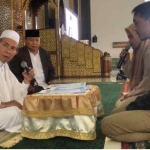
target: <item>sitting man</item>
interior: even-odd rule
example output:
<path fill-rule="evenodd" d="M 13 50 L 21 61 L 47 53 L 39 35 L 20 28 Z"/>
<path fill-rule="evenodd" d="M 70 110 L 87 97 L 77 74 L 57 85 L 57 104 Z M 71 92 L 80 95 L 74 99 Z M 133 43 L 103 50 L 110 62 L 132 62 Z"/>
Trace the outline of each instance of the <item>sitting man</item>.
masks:
<path fill-rule="evenodd" d="M 27 73 L 26 71 L 23 72 L 23 76 L 24 78 L 22 84 L 20 83 L 10 70 L 7 63 L 8 62 L 16 55 L 17 51 L 17 47 L 19 42 L 19 38 L 20 38 L 18 33 L 12 30 L 4 30 L 0 37 L 0 130 L 5 130 L 11 132 L 19 132 L 22 126 L 22 118 L 21 111 L 24 98 L 27 94 L 27 90 L 29 86 L 31 80 L 33 79 L 34 73 L 32 69 Z"/>
<path fill-rule="evenodd" d="M 25 46 L 21 48 L 19 48 L 18 53 L 14 58 L 10 61 L 9 66 L 11 70 L 20 82 L 22 82 L 23 78 L 22 73 L 24 69 L 21 66 L 21 62 L 25 61 L 29 67 L 33 68 L 35 73 L 35 78 L 38 85 L 43 87 L 44 89 L 48 87 L 49 84 L 52 84 L 55 76 L 55 71 L 50 58 L 50 53 L 42 48 L 40 47 L 40 43 L 39 30 L 26 30 L 25 39 Z M 31 91 L 35 89 L 31 88 L 35 85 L 32 82 L 28 91 L 31 93 L 34 91 Z"/>

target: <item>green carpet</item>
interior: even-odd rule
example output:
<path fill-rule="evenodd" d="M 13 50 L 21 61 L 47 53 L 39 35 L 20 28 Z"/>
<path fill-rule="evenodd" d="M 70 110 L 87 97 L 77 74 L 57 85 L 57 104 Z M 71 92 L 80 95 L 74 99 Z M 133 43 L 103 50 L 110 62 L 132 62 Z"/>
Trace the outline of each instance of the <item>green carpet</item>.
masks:
<path fill-rule="evenodd" d="M 99 87 L 101 91 L 102 97 L 102 101 L 104 109 L 104 113 L 105 115 L 109 115 L 111 111 L 114 107 L 115 104 L 118 99 L 121 92 L 122 85 L 121 83 L 111 82 L 109 83 L 101 83 L 97 84 L 93 83 L 94 84 L 98 86 L 99 86 Z"/>
<path fill-rule="evenodd" d="M 89 84 L 96 85 L 100 88 L 102 96 L 102 101 L 104 109 L 105 115 L 102 115 L 104 116 L 98 118 L 96 125 L 96 131 L 97 137 L 95 140 L 91 141 L 82 141 L 64 137 L 58 137 L 50 139 L 44 140 L 34 140 L 25 138 L 17 144 L 11 148 L 14 149 L 103 149 L 104 145 L 105 137 L 101 132 L 100 127 L 100 123 L 103 117 L 104 117 L 110 113 L 110 112 L 113 108 L 116 101 L 117 100 L 121 90 L 121 86 L 123 85 L 116 83 L 87 83 Z"/>

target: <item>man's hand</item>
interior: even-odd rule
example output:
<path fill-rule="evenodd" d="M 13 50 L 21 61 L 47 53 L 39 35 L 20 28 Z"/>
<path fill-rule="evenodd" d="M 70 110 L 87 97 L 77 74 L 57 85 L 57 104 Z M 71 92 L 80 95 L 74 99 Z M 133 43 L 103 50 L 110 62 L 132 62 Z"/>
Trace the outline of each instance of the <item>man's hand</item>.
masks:
<path fill-rule="evenodd" d="M 52 80 L 47 83 L 50 85 L 54 84 L 54 80 Z"/>
<path fill-rule="evenodd" d="M 128 52 L 123 49 L 120 54 L 120 57 L 124 57 L 126 54 L 125 60 L 124 58 L 124 63 L 125 63 L 129 60 L 130 56 L 129 57 L 129 52 Z"/>
<path fill-rule="evenodd" d="M 124 95 L 122 99 L 120 101 L 126 100 L 128 98 L 128 94 L 127 94 L 125 95 Z"/>
<path fill-rule="evenodd" d="M 30 82 L 33 78 L 35 74 L 34 75 L 34 70 L 32 69 L 31 68 L 29 72 L 28 73 L 25 69 L 23 73 L 22 73 L 24 77 L 24 83 L 26 84 L 30 84 Z"/>
<path fill-rule="evenodd" d="M 34 93 L 34 87 L 31 85 L 29 85 L 28 89 L 28 93 Z"/>
<path fill-rule="evenodd" d="M 22 105 L 18 102 L 16 100 L 12 100 L 8 102 L 1 102 L 0 108 L 5 108 L 15 106 L 19 108 L 21 111 L 22 109 Z"/>

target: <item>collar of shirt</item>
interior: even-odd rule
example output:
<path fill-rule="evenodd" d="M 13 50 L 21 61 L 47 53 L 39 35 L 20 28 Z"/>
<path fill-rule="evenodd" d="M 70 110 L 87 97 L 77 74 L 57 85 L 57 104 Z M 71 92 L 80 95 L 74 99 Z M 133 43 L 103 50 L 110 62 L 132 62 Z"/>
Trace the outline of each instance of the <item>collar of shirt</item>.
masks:
<path fill-rule="evenodd" d="M 39 49 L 38 51 L 35 55 L 33 54 L 28 48 L 28 50 L 30 54 L 30 55 L 34 55 L 35 56 L 36 55 L 40 54 L 39 53 Z"/>
<path fill-rule="evenodd" d="M 4 62 L 3 64 L 0 60 L 0 67 L 4 67 Z"/>

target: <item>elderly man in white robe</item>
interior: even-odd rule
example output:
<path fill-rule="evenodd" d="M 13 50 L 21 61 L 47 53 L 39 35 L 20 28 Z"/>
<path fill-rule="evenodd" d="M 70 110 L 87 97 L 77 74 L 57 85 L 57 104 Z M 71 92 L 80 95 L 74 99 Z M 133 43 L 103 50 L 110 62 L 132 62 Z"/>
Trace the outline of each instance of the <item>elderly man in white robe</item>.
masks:
<path fill-rule="evenodd" d="M 29 86 L 31 80 L 33 79 L 34 73 L 33 69 L 32 69 L 28 72 L 24 71 L 23 73 L 24 79 L 22 83 L 20 83 L 10 70 L 7 63 L 8 62 L 17 54 L 17 49 L 20 37 L 18 33 L 12 30 L 6 30 L 4 31 L 3 31 L 0 37 L 0 130 L 5 130 L 11 132 L 20 132 L 22 127 L 22 120 L 23 118 L 21 114 L 21 111 L 24 98 L 27 94 L 27 90 Z"/>

